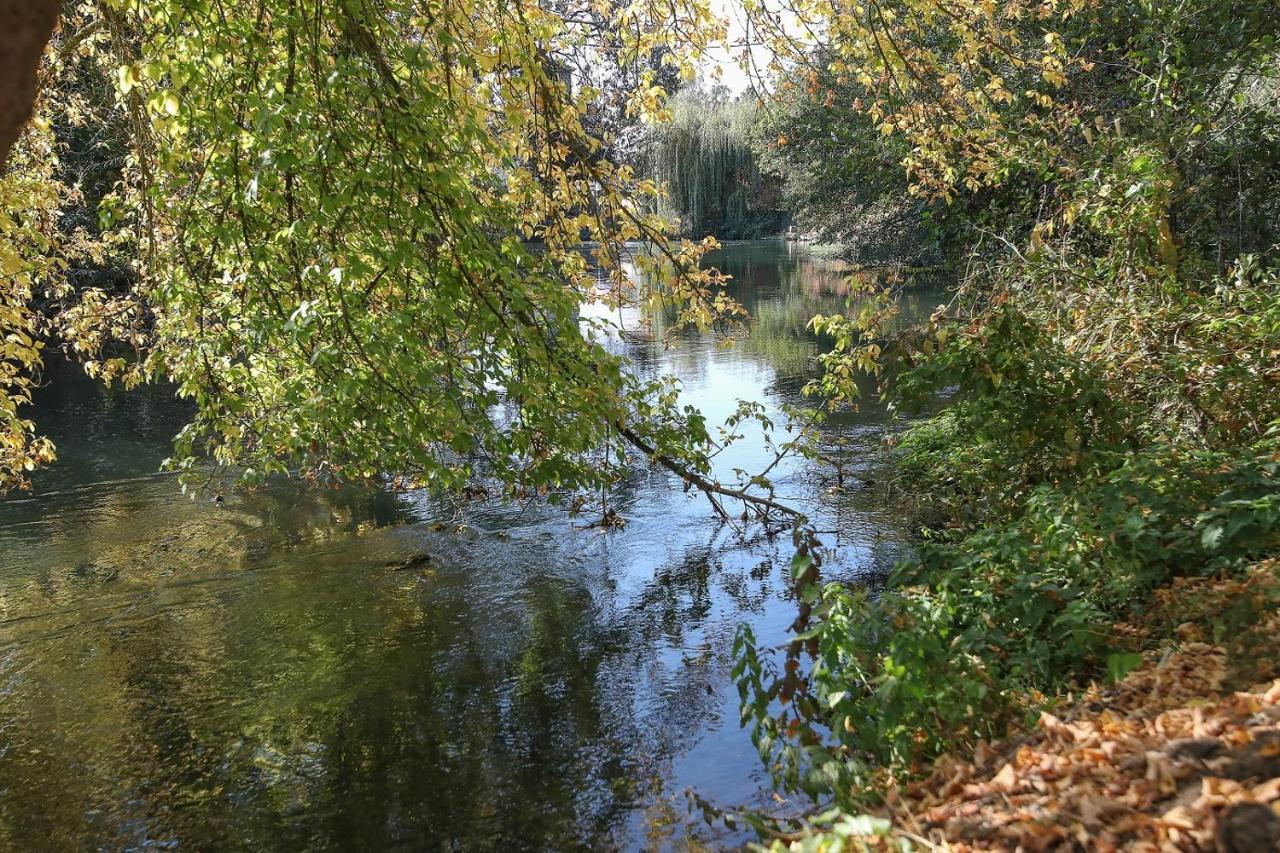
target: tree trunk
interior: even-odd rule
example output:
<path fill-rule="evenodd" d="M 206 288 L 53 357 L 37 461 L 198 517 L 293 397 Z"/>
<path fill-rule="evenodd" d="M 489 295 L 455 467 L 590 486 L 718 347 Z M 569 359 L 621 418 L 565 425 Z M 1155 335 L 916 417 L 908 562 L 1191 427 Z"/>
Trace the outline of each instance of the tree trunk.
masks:
<path fill-rule="evenodd" d="M 0 0 L 0 174 L 4 170 L 10 150 L 31 115 L 35 97 L 39 60 L 53 32 L 60 9 L 60 0 Z"/>

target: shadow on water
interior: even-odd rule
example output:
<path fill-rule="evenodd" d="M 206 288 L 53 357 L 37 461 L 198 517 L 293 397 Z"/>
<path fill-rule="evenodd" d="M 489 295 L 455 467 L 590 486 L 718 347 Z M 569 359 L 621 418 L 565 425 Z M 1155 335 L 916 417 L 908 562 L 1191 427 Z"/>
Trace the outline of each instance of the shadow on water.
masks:
<path fill-rule="evenodd" d="M 286 483 L 216 502 L 182 498 L 172 477 L 154 473 L 187 413 L 163 388 L 125 395 L 107 392 L 63 368 L 41 394 L 41 425 L 59 443 L 60 463 L 38 477 L 34 493 L 0 501 L 0 848 L 364 849 L 637 847 L 675 843 L 686 831 L 683 787 L 725 804 L 763 803 L 768 784 L 739 718 L 728 656 L 736 623 L 747 621 L 763 638 L 782 637 L 794 613 L 786 594 L 787 536 L 738 538 L 661 471 L 638 469 L 616 498 L 629 524 L 617 532 L 586 528 L 551 507 L 473 508 L 461 516 L 419 495 L 306 491 Z M 826 263 L 793 256 L 779 243 L 729 245 L 718 258 L 757 321 L 751 338 L 728 350 L 697 335 L 680 334 L 667 346 L 638 334 L 624 344 L 648 370 L 673 372 L 713 423 L 746 397 L 777 406 L 797 401 L 820 344 L 803 326 L 812 313 L 840 309 L 844 276 Z M 897 514 L 857 488 L 839 493 L 799 463 L 779 472 L 780 493 L 841 534 L 831 576 L 855 579 L 888 566 L 905 551 Z M 872 404 L 839 424 L 854 477 L 873 477 L 886 415 Z M 762 448 L 748 441 L 719 461 L 724 471 L 760 463 Z M 423 553 L 427 564 L 398 569 L 408 555 Z M 937 299 L 922 294 L 917 310 L 927 313 Z"/>

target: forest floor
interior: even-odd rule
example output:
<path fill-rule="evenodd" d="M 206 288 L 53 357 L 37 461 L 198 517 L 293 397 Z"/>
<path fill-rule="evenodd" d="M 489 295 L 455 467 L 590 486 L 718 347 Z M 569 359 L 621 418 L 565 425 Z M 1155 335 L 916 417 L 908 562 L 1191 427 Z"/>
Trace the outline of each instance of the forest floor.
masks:
<path fill-rule="evenodd" d="M 980 743 L 973 751 L 941 757 L 924 780 L 891 791 L 881 812 L 894 826 L 888 837 L 860 839 L 872 848 L 901 846 L 941 850 L 1252 851 L 1280 850 L 1280 607 L 1280 560 L 1269 560 L 1232 579 L 1184 579 L 1157 592 L 1154 606 L 1140 621 L 1116 627 L 1117 634 L 1136 644 L 1153 635 L 1176 638 L 1143 655 L 1143 662 L 1116 683 L 1095 687 L 1062 701 L 1057 714 L 1042 713 L 1037 724 L 997 744 Z"/>

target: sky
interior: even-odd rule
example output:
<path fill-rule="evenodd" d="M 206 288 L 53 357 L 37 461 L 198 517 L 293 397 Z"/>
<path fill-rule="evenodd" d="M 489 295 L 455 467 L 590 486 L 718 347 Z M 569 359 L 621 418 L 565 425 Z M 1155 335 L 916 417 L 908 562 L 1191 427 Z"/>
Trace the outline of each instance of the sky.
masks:
<path fill-rule="evenodd" d="M 713 70 L 718 68 L 721 76 L 719 82 L 724 85 L 736 96 L 752 87 L 747 73 L 739 65 L 740 58 L 738 50 L 718 47 L 708 52 L 703 59 L 701 71 L 706 83 L 711 83 Z M 738 0 L 711 0 L 711 5 L 714 12 L 728 21 L 728 44 L 741 44 L 746 33 L 743 10 Z M 761 48 L 753 48 L 753 53 L 758 67 L 762 68 L 767 59 L 766 52 Z"/>
<path fill-rule="evenodd" d="M 719 82 L 726 86 L 732 94 L 737 95 L 753 87 L 753 79 L 740 65 L 747 29 L 741 0 L 710 0 L 711 10 L 728 22 L 727 43 L 736 47 L 718 47 L 708 51 L 701 64 L 701 71 L 705 84 L 713 83 L 712 72 L 718 67 L 721 76 Z M 801 39 L 801 34 L 792 28 L 798 20 L 786 1 L 774 3 L 764 0 L 768 11 L 777 18 L 792 38 Z M 753 74 L 763 75 L 771 57 L 770 53 L 765 47 L 756 45 L 750 49 L 754 67 Z"/>

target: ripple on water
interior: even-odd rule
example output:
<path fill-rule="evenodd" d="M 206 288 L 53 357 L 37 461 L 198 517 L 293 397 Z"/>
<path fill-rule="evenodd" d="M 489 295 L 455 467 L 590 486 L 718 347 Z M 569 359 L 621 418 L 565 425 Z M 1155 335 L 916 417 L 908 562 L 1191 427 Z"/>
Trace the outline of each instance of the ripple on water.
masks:
<path fill-rule="evenodd" d="M 171 476 L 153 473 L 188 412 L 161 388 L 127 400 L 56 368 L 39 404 L 42 425 L 59 444 L 60 463 L 37 479 L 36 492 L 0 503 L 0 846 L 60 848 L 296 848 L 640 846 L 648 838 L 684 832 L 684 787 L 726 804 L 758 801 L 768 788 L 754 748 L 738 726 L 737 696 L 728 675 L 734 626 L 748 621 L 762 638 L 781 638 L 794 615 L 785 592 L 789 536 L 738 535 L 659 471 L 639 468 L 613 499 L 629 525 L 606 533 L 551 507 L 473 507 L 459 518 L 425 497 L 347 492 L 319 495 L 284 484 L 217 503 L 181 497 Z M 664 346 L 662 325 L 644 330 L 635 314 L 612 318 L 629 331 L 615 339 L 645 370 L 674 372 L 712 423 L 732 411 L 739 398 L 762 398 L 773 413 L 798 397 L 819 345 L 803 327 L 810 314 L 841 307 L 841 273 L 770 243 L 733 245 L 720 258 L 756 319 L 752 336 L 731 348 L 682 332 Z M 897 519 L 864 490 L 837 491 L 801 464 L 776 469 L 779 493 L 806 507 L 843 547 L 827 574 L 853 580 L 889 566 L 904 550 Z M 875 479 L 884 413 L 872 405 L 832 427 L 853 479 Z M 719 458 L 721 477 L 765 459 L 756 434 Z"/>

